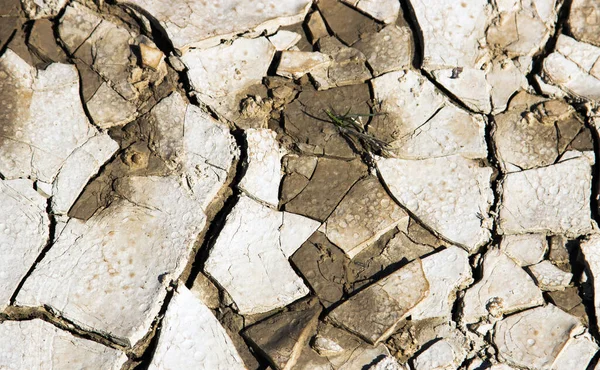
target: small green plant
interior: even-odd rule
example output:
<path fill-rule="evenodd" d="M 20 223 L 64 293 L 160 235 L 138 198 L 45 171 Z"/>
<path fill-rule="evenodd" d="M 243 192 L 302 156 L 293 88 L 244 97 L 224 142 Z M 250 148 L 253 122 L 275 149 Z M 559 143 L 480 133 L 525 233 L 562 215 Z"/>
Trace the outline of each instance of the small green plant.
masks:
<path fill-rule="evenodd" d="M 357 149 L 361 148 L 370 153 L 386 156 L 389 156 L 390 151 L 390 147 L 388 143 L 374 137 L 366 132 L 363 125 L 360 121 L 360 117 L 371 117 L 385 114 L 386 113 L 363 114 L 352 114 L 349 109 L 345 114 L 338 114 L 332 109 L 327 109 L 325 112 L 331 121 L 338 129 L 341 135 L 352 143 Z"/>

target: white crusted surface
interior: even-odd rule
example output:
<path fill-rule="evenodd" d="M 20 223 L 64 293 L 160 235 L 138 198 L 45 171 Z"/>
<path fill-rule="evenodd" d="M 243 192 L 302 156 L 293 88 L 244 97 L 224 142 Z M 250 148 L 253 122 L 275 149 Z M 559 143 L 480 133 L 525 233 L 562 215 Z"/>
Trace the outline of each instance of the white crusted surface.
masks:
<path fill-rule="evenodd" d="M 247 194 L 256 199 L 270 204 L 276 207 L 279 201 L 279 188 L 282 175 L 281 164 L 281 160 L 285 152 L 280 146 L 276 138 L 276 133 L 269 129 L 249 129 L 245 131 L 248 148 L 248 165 L 244 176 L 239 185 Z"/>
<path fill-rule="evenodd" d="M 573 277 L 573 274 L 562 270 L 557 267 L 548 260 L 545 260 L 537 264 L 533 265 L 528 268 L 540 288 L 545 291 L 549 291 L 564 290 L 570 283 Z"/>
<path fill-rule="evenodd" d="M 287 50 L 291 48 L 296 45 L 301 38 L 301 35 L 295 32 L 283 30 L 280 30 L 276 33 L 268 37 L 269 41 L 274 45 L 277 51 L 282 51 Z"/>
<path fill-rule="evenodd" d="M 0 201 L 3 211 L 0 215 L 0 282 L 0 313 L 10 303 L 10 299 L 20 282 L 31 267 L 47 242 L 50 222 L 46 213 L 46 199 L 33 189 L 33 183 L 25 178 L 15 180 L 0 180 Z"/>
<path fill-rule="evenodd" d="M 354 7 L 376 19 L 387 24 L 394 23 L 397 19 L 400 8 L 400 2 L 395 0 L 341 0 L 345 3 Z"/>
<path fill-rule="evenodd" d="M 27 306 L 49 305 L 65 317 L 88 330 L 105 333 L 125 343 L 133 345 L 145 335 L 160 308 L 170 281 L 177 278 L 183 271 L 196 236 L 205 224 L 205 217 L 191 198 L 188 191 L 179 185 L 177 179 L 172 177 L 133 177 L 120 180 L 116 187 L 122 199 L 112 203 L 110 207 L 93 215 L 86 223 L 72 218 L 45 257 L 26 281 L 17 297 L 17 304 Z"/>
<path fill-rule="evenodd" d="M 191 46 L 198 48 L 205 48 L 217 45 L 221 40 L 249 31 L 251 35 L 258 35 L 265 31 L 272 33 L 280 27 L 302 21 L 313 2 L 309 0 L 287 0 L 283 2 L 275 0 L 264 0 L 257 3 L 248 3 L 241 0 L 229 0 L 213 2 L 199 2 L 192 0 L 179 1 L 175 3 L 163 0 L 122 0 L 121 3 L 130 4 L 140 7 L 157 19 L 165 30 L 175 48 L 184 50 Z"/>
<path fill-rule="evenodd" d="M 284 77 L 297 79 L 310 72 L 318 68 L 322 68 L 332 62 L 329 56 L 319 52 L 293 51 L 282 51 L 280 61 L 277 67 L 276 74 Z"/>
<path fill-rule="evenodd" d="M 5 321 L 0 323 L 0 369 L 48 369 L 81 370 L 107 369 L 114 370 L 121 369 L 127 360 L 127 354 L 92 341 L 79 338 L 57 328 L 51 324 L 38 319 L 27 321 Z"/>
<path fill-rule="evenodd" d="M 91 177 L 97 173 L 100 168 L 119 148 L 118 143 L 111 139 L 109 135 L 105 134 L 99 134 L 91 138 L 84 144 L 75 150 L 65 161 L 58 173 L 53 185 L 52 210 L 58 214 L 66 214 L 79 196 Z"/>
<path fill-rule="evenodd" d="M 256 39 L 239 38 L 229 45 L 225 44 L 202 50 L 196 49 L 190 50 L 180 58 L 188 68 L 187 73 L 193 88 L 197 93 L 200 100 L 218 110 L 221 108 L 226 116 L 231 113 L 224 112 L 232 109 L 237 111 L 239 102 L 236 98 L 236 94 L 255 84 L 261 83 L 262 79 L 266 74 L 275 52 L 275 47 L 264 36 Z"/>
<path fill-rule="evenodd" d="M 186 369 L 221 370 L 247 369 L 226 332 L 209 308 L 197 298 L 181 283 L 170 302 L 162 322 L 162 328 L 156 348 L 149 369 L 172 370 Z"/>
<path fill-rule="evenodd" d="M 292 235 L 280 231 L 284 218 L 284 213 L 272 210 L 245 196 L 241 196 L 236 205 L 228 216 L 225 225 L 211 250 L 205 265 L 205 271 L 213 277 L 231 296 L 241 314 L 250 314 L 266 312 L 286 305 L 309 293 L 308 289 L 290 266 L 287 258 L 293 248 L 287 247 L 283 252 L 281 236 L 293 237 L 293 244 L 298 247 L 311 235 Z M 301 218 L 314 226 L 313 232 L 319 224 L 307 218 Z M 292 243 L 287 239 L 284 243 Z"/>
<path fill-rule="evenodd" d="M 568 36 L 560 34 L 557 40 L 555 51 L 543 60 L 543 76 L 547 82 L 556 85 L 566 92 L 573 95 L 587 99 L 596 100 L 600 98 L 600 70 L 598 67 L 597 62 L 600 56 L 600 48 L 574 40 Z"/>
<path fill-rule="evenodd" d="M 594 307 L 597 315 L 600 313 L 600 285 L 598 282 L 600 278 L 600 235 L 596 234 L 593 234 L 580 243 L 580 247 L 584 257 L 589 273 L 591 273 L 592 281 L 594 292 Z"/>
<path fill-rule="evenodd" d="M 493 196 L 490 184 L 491 168 L 479 166 L 477 162 L 458 156 L 448 156 L 439 158 L 420 160 L 408 160 L 389 158 L 379 158 L 376 163 L 381 176 L 395 198 L 422 222 L 448 240 L 464 247 L 468 252 L 473 252 L 488 241 L 490 237 L 488 212 L 493 201 Z M 431 194 L 438 195 L 433 198 Z"/>
<path fill-rule="evenodd" d="M 0 119 L 3 123 L 0 127 L 0 172 L 7 178 L 29 177 L 51 183 L 62 164 L 71 153 L 97 132 L 89 123 L 81 105 L 79 91 L 79 76 L 75 66 L 55 63 L 50 65 L 44 70 L 37 70 L 30 66 L 13 51 L 8 48 L 0 58 L 0 104 Z"/>
<path fill-rule="evenodd" d="M 464 350 L 457 346 L 457 344 L 450 340 L 443 339 L 434 343 L 424 351 L 418 355 L 414 361 L 415 370 L 446 369 L 456 369 L 464 360 L 465 355 Z"/>
<path fill-rule="evenodd" d="M 572 336 L 562 349 L 558 355 L 552 366 L 552 370 L 571 370 L 588 365 L 598 351 L 599 347 L 589 333 L 584 333 L 576 336 Z"/>
<path fill-rule="evenodd" d="M 486 253 L 483 259 L 483 275 L 481 280 L 467 290 L 464 296 L 463 303 L 462 321 L 466 323 L 475 323 L 481 318 L 488 315 L 497 316 L 544 304 L 544 300 L 541 291 L 526 272 L 511 259 L 498 249 L 494 248 Z"/>
<path fill-rule="evenodd" d="M 376 78 L 371 81 L 376 100 L 381 102 L 381 111 L 385 113 L 385 117 L 381 122 L 375 121 L 375 135 L 380 131 L 393 131 L 390 145 L 395 156 L 407 159 L 420 159 L 461 154 L 469 158 L 485 158 L 487 154 L 487 147 L 485 143 L 485 123 L 481 115 L 471 115 L 453 104 L 429 81 L 418 73 L 408 70 L 388 73 Z"/>
<path fill-rule="evenodd" d="M 111 127 L 126 124 L 136 118 L 137 114 L 136 107 L 120 95 L 105 82 L 98 88 L 98 89 L 86 104 L 89 113 L 94 123 L 102 129 L 107 129 Z"/>
<path fill-rule="evenodd" d="M 456 295 L 457 290 L 465 288 L 473 282 L 467 251 L 457 247 L 450 247 L 446 249 L 429 256 L 422 259 L 422 264 L 426 279 L 429 283 L 429 292 L 426 298 L 410 311 L 411 320 L 421 320 L 435 318 L 452 318 L 452 308 Z"/>
<path fill-rule="evenodd" d="M 536 233 L 565 233 L 572 236 L 577 236 L 591 231 L 593 223 L 590 211 L 591 169 L 590 158 L 582 153 L 576 152 L 566 153 L 574 156 L 556 164 L 545 167 L 507 174 L 502 186 L 503 195 L 499 215 L 499 227 L 502 233 L 507 234 Z"/>
<path fill-rule="evenodd" d="M 577 318 L 566 313 L 553 305 L 549 304 L 545 306 L 536 308 L 512 315 L 497 323 L 495 329 L 493 341 L 498 351 L 499 358 L 511 365 L 533 369 L 542 369 L 550 367 L 563 347 L 572 336 L 579 334 L 584 330 L 581 324 Z"/>
<path fill-rule="evenodd" d="M 525 234 L 521 235 L 504 235 L 500 243 L 500 248 L 506 255 L 510 257 L 521 266 L 527 266 L 539 263 L 543 258 L 548 248 L 548 243 L 545 235 L 541 234 Z"/>

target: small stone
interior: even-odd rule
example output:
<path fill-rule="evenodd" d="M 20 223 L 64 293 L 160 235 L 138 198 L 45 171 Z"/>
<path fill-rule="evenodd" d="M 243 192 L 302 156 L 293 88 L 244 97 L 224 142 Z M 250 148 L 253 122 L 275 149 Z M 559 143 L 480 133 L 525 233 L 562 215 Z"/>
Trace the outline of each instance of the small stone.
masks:
<path fill-rule="evenodd" d="M 0 367 L 7 369 L 45 369 L 58 368 L 67 370 L 100 368 L 107 369 L 121 369 L 128 359 L 126 353 L 105 346 L 95 342 L 77 337 L 52 325 L 40 319 L 22 321 L 5 321 L 0 323 Z"/>
<path fill-rule="evenodd" d="M 522 235 L 504 235 L 500 243 L 500 250 L 522 267 L 536 264 L 542 261 L 548 248 L 548 243 L 546 237 L 541 234 L 524 234 Z"/>
<path fill-rule="evenodd" d="M 549 261 L 545 260 L 537 264 L 529 266 L 528 268 L 540 288 L 545 291 L 564 290 L 570 283 L 573 277 L 573 273 L 564 272 Z"/>
<path fill-rule="evenodd" d="M 545 167 L 507 174 L 502 185 L 503 196 L 499 214 L 499 228 L 503 234 L 542 233 L 563 233 L 575 237 L 591 231 L 593 223 L 590 217 L 591 165 L 592 161 L 582 153 L 576 152 L 567 152 L 573 154 L 568 159 L 564 159 L 558 163 Z M 568 183 L 563 180 L 569 178 Z"/>
<path fill-rule="evenodd" d="M 241 314 L 253 314 L 267 312 L 273 309 L 284 306 L 308 294 L 308 289 L 292 269 L 286 259 L 318 228 L 319 223 L 304 217 L 296 216 L 299 223 L 297 233 L 288 235 L 288 240 L 282 240 L 281 228 L 289 214 L 272 210 L 243 195 L 225 221 L 225 225 L 211 250 L 205 265 L 205 271 L 217 281 L 231 296 Z M 284 250 L 284 243 L 289 245 Z"/>
<path fill-rule="evenodd" d="M 157 70 L 160 64 L 164 58 L 164 53 L 159 49 L 153 46 L 149 45 L 145 43 L 140 43 L 139 48 L 141 57 L 141 61 L 143 66 L 153 68 L 151 69 Z"/>
<path fill-rule="evenodd" d="M 600 10 L 599 4 L 595 1 L 591 0 L 573 0 L 570 4 L 569 16 L 567 22 L 569 27 L 570 33 L 573 37 L 579 41 L 588 43 L 596 46 L 600 46 L 600 38 L 599 34 L 600 30 L 600 22 L 598 18 L 598 14 Z"/>
<path fill-rule="evenodd" d="M 536 308 L 512 315 L 500 321 L 496 324 L 493 342 L 497 349 L 499 358 L 510 365 L 535 369 L 550 368 L 570 339 L 582 333 L 584 329 L 578 319 L 549 304 L 545 306 Z M 581 365 L 585 366 L 585 359 L 581 359 Z"/>
<path fill-rule="evenodd" d="M 198 299 L 182 284 L 178 288 L 169 304 L 161 325 L 161 329 L 156 348 L 153 354 L 149 369 L 155 370 L 162 369 L 181 369 L 192 368 L 221 370 L 237 369 L 242 370 L 246 368 L 229 337 L 217 319 L 205 304 Z"/>
<path fill-rule="evenodd" d="M 398 323 L 408 315 L 415 306 L 426 298 L 429 291 L 429 284 L 424 274 L 423 268 L 420 260 L 415 260 L 386 277 L 362 290 L 337 307 L 328 315 L 329 319 L 353 333 L 358 335 L 369 343 L 376 344 L 388 338 L 394 331 Z"/>
<path fill-rule="evenodd" d="M 393 228 L 408 215 L 389 197 L 377 178 L 372 177 L 361 180 L 355 184 L 338 205 L 334 211 L 323 225 L 322 230 L 330 241 L 341 248 L 351 259 L 375 241 L 382 235 Z"/>
<path fill-rule="evenodd" d="M 468 324 L 477 322 L 483 317 L 488 315 L 497 316 L 523 310 L 532 307 L 544 304 L 542 293 L 528 274 L 511 259 L 498 249 L 493 248 L 486 253 L 483 259 L 483 274 L 482 279 L 466 291 L 463 301 L 462 321 Z M 503 274 L 497 274 L 500 270 Z"/>
<path fill-rule="evenodd" d="M 58 15 L 65 6 L 69 0 L 21 0 L 23 8 L 27 14 L 30 19 L 49 18 Z"/>
<path fill-rule="evenodd" d="M 400 365 L 398 362 L 394 357 L 390 356 L 386 356 L 367 369 L 370 370 L 409 370 L 408 366 Z"/>
<path fill-rule="evenodd" d="M 312 348 L 321 356 L 334 355 L 344 351 L 344 349 L 337 343 L 333 340 L 329 338 L 320 335 L 316 335 L 314 339 L 312 344 Z"/>
<path fill-rule="evenodd" d="M 490 186 L 491 168 L 479 166 L 477 162 L 458 156 L 448 156 L 439 158 L 420 160 L 409 160 L 390 158 L 378 158 L 377 163 L 378 170 L 393 196 L 423 223 L 446 239 L 463 247 L 469 252 L 474 252 L 489 240 L 490 234 L 488 227 L 488 213 L 493 201 L 493 194 Z M 440 194 L 434 198 L 428 196 L 428 194 Z"/>
<path fill-rule="evenodd" d="M 295 311 L 294 310 L 280 313 L 272 316 L 265 320 L 251 326 L 246 329 L 243 334 L 250 342 L 264 354 L 276 369 L 294 369 L 302 351 L 306 346 L 310 337 L 313 335 L 316 330 L 321 307 L 316 300 L 313 300 L 306 309 Z"/>

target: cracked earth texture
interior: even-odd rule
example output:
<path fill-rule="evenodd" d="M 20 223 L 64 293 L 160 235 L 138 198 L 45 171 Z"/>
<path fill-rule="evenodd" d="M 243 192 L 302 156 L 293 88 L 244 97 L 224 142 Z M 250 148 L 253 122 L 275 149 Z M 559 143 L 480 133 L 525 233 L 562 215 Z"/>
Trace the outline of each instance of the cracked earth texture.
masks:
<path fill-rule="evenodd" d="M 0 233 L 0 369 L 345 370 L 591 370 L 600 368 L 600 202 L 600 106 L 600 4 L 591 0 L 0 0 Z"/>

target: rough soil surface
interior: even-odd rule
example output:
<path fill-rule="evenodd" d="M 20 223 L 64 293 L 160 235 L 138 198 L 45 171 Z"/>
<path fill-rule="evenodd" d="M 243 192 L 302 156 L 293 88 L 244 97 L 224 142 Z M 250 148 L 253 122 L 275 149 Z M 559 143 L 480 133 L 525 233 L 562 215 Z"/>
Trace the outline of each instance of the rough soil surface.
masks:
<path fill-rule="evenodd" d="M 307 0 L 215 1 L 177 0 L 0 0 L 0 203 L 5 207 L 0 216 L 0 369 L 409 370 L 572 370 L 599 369 L 600 260 L 599 197 L 600 6 L 593 0 Z"/>

